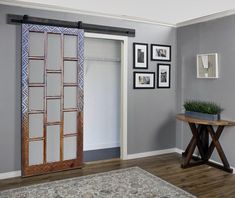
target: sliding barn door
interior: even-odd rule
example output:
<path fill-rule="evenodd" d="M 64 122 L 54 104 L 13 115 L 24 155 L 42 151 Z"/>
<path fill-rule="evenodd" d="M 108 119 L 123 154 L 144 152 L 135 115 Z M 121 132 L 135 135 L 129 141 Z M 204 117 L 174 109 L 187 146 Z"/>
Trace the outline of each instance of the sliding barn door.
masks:
<path fill-rule="evenodd" d="M 83 68 L 84 34 L 83 30 L 57 27 L 26 24 L 22 24 L 22 29 L 22 176 L 28 176 L 81 167 L 83 154 Z"/>

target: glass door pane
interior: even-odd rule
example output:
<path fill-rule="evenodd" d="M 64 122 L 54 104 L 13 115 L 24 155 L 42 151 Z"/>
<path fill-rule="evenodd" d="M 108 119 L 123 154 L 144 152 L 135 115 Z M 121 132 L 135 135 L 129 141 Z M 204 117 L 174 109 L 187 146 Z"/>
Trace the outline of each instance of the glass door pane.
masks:
<path fill-rule="evenodd" d="M 77 137 L 75 136 L 71 136 L 73 137 L 65 137 L 64 140 L 64 160 L 68 160 L 77 158 Z"/>
<path fill-rule="evenodd" d="M 33 111 L 34 110 L 43 110 L 44 108 L 44 88 L 42 87 L 30 87 L 29 90 L 29 110 Z"/>
<path fill-rule="evenodd" d="M 29 35 L 29 55 L 32 56 L 44 56 L 44 33 L 38 32 L 30 32 Z"/>
<path fill-rule="evenodd" d="M 72 134 L 77 133 L 77 112 L 64 112 L 64 134 Z"/>
<path fill-rule="evenodd" d="M 47 64 L 47 69 L 52 70 L 59 70 L 61 67 L 62 58 L 61 55 L 61 35 L 59 34 L 48 34 L 48 47 Z"/>
<path fill-rule="evenodd" d="M 60 96 L 61 92 L 61 74 L 47 74 L 47 96 Z"/>
<path fill-rule="evenodd" d="M 77 83 L 77 61 L 64 61 L 64 83 Z"/>
<path fill-rule="evenodd" d="M 44 60 L 29 60 L 29 83 L 44 83 Z"/>
<path fill-rule="evenodd" d="M 69 35 L 65 35 L 64 38 L 64 57 L 70 57 L 77 58 L 77 36 Z"/>
<path fill-rule="evenodd" d="M 44 124 L 43 118 L 43 114 L 30 114 L 29 117 L 29 138 L 43 137 L 43 126 L 44 128 L 43 122 Z"/>
<path fill-rule="evenodd" d="M 47 152 L 47 162 L 55 162 L 60 160 L 60 126 L 56 125 L 54 126 L 48 126 L 47 129 L 47 147 L 46 154 Z"/>
<path fill-rule="evenodd" d="M 29 163 L 30 167 L 32 165 L 38 165 L 43 163 L 43 141 L 31 141 L 33 142 L 29 142 Z"/>

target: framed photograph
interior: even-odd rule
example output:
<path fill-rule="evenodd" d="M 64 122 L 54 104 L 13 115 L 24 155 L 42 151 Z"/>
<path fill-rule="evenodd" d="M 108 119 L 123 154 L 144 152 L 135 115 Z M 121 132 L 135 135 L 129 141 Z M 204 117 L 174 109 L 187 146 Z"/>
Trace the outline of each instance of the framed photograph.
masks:
<path fill-rule="evenodd" d="M 148 44 L 142 43 L 133 43 L 133 68 L 136 69 L 148 69 Z"/>
<path fill-rule="evenodd" d="M 171 81 L 170 76 L 171 76 L 170 73 L 171 68 L 170 64 L 158 64 L 157 67 L 157 76 L 158 74 L 157 83 L 157 87 L 160 88 L 170 88 L 170 79 Z"/>
<path fill-rule="evenodd" d="M 218 69 L 218 54 L 216 53 L 212 53 L 208 54 L 198 54 L 197 57 L 197 78 L 210 78 L 212 79 L 219 78 Z"/>
<path fill-rule="evenodd" d="M 169 45 L 163 45 L 155 44 L 151 44 L 151 60 L 154 61 L 171 61 L 171 46 Z"/>
<path fill-rule="evenodd" d="M 154 89 L 155 87 L 155 72 L 134 72 L 133 75 L 134 73 L 133 80 L 133 86 L 134 84 L 133 88 L 136 89 Z"/>

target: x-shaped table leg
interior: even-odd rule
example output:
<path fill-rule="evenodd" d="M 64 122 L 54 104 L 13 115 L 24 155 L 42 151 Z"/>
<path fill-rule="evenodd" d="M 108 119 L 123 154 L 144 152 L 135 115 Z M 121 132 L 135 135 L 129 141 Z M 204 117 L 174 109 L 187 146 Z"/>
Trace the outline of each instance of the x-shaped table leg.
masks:
<path fill-rule="evenodd" d="M 229 169 L 230 169 L 230 166 L 223 150 L 219 141 L 219 138 L 224 128 L 224 126 L 219 126 L 216 131 L 216 133 L 214 130 L 212 126 L 208 124 L 207 129 L 209 132 L 212 139 L 212 141 L 209 147 L 207 155 L 207 159 L 209 159 L 211 156 L 213 152 L 214 148 L 216 148 L 221 159 L 223 163 L 224 167 L 224 168 Z"/>
<path fill-rule="evenodd" d="M 202 142 L 199 136 L 201 132 L 202 128 L 202 125 L 199 125 L 197 128 L 196 125 L 193 123 L 189 123 L 189 125 L 191 129 L 193 136 L 190 142 L 187 147 L 185 152 L 183 154 L 184 158 L 185 157 L 184 161 L 182 165 L 182 167 L 186 167 L 190 165 L 190 161 L 192 158 L 193 153 L 197 145 L 200 154 L 202 158 L 203 161 L 207 160 L 206 155 L 206 153 L 204 151 Z"/>

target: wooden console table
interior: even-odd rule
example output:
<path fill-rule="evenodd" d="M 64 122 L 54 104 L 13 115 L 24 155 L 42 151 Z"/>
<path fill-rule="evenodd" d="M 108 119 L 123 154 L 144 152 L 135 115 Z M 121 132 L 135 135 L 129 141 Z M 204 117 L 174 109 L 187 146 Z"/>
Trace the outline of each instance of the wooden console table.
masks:
<path fill-rule="evenodd" d="M 231 173 L 233 172 L 233 169 L 231 169 L 228 161 L 225 154 L 219 141 L 220 135 L 222 134 L 223 130 L 226 126 L 234 126 L 235 122 L 233 121 L 223 120 L 213 121 L 194 118 L 187 116 L 183 114 L 177 114 L 176 119 L 186 122 L 188 122 L 189 125 L 193 136 L 188 145 L 186 149 L 182 154 L 183 160 L 181 167 L 186 168 L 194 166 L 203 164 L 207 164 Z M 210 158 L 213 152 L 214 148 L 216 148 L 223 164 L 223 166 L 217 164 L 209 161 Z M 193 156 L 196 146 L 197 146 L 199 151 L 200 157 L 197 157 Z M 209 146 L 209 133 L 211 137 L 211 142 Z M 217 127 L 216 132 L 213 127 L 213 126 Z M 194 162 L 191 161 L 194 160 Z"/>

